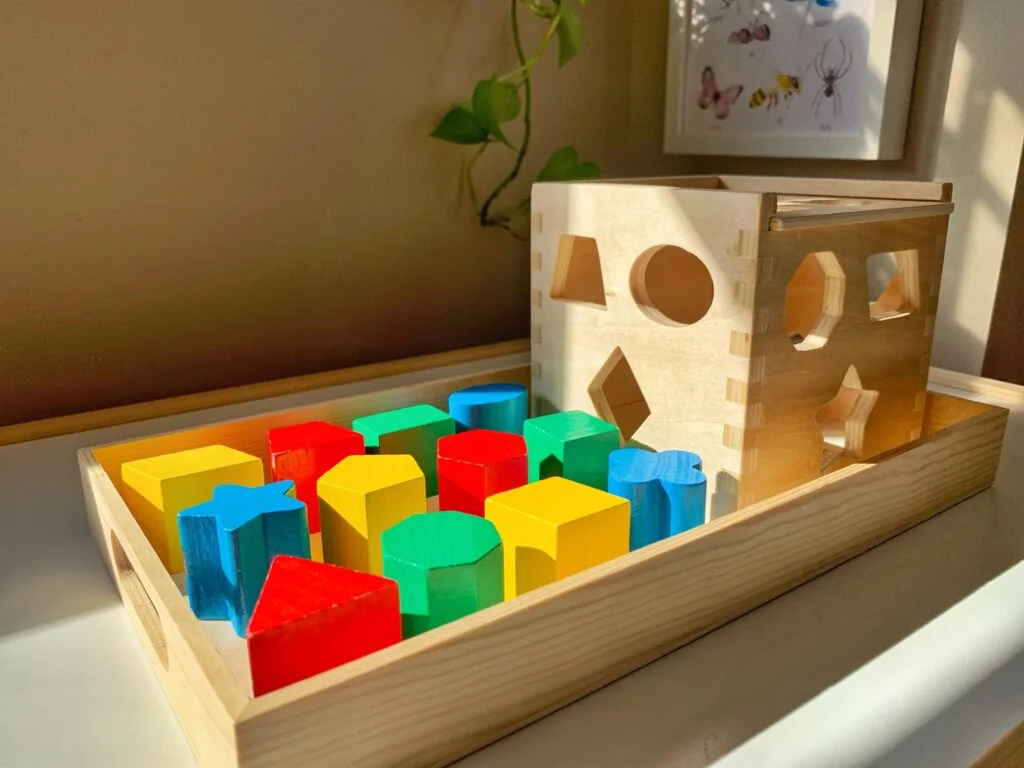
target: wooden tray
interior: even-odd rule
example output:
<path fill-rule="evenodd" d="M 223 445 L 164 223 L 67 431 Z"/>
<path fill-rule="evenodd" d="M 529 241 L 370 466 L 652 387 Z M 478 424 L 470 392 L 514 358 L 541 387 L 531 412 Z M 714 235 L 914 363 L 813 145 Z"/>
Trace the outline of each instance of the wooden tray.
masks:
<path fill-rule="evenodd" d="M 331 401 L 312 406 L 80 451 L 79 461 L 92 532 L 160 680 L 202 766 L 430 766 L 447 764 L 642 666 L 993 484 L 998 464 L 1008 411 L 942 394 L 928 393 L 925 428 L 920 440 L 868 462 L 852 465 L 695 529 L 283 689 L 252 699 L 245 677 L 244 643 L 195 619 L 178 583 L 164 568 L 121 497 L 120 466 L 125 461 L 218 442 L 266 458 L 265 435 L 268 428 L 311 418 L 347 425 L 358 415 L 424 401 L 444 408 L 451 390 L 491 381 L 530 382 L 530 367 L 523 365 Z"/>

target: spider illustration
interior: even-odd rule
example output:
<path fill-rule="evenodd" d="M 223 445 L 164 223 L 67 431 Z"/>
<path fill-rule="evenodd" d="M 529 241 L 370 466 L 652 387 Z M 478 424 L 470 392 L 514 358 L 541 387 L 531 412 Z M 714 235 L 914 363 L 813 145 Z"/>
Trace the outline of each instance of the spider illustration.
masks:
<path fill-rule="evenodd" d="M 824 44 L 821 50 L 814 58 L 814 68 L 817 75 L 822 81 L 822 85 L 817 92 L 813 101 L 814 113 L 817 118 L 822 102 L 829 98 L 832 102 L 833 119 L 842 114 L 842 101 L 838 83 L 847 73 L 853 64 L 853 55 L 848 50 L 842 38 L 832 38 Z M 829 47 L 834 43 L 838 43 L 840 50 L 838 63 L 834 61 L 835 56 L 829 56 Z"/>

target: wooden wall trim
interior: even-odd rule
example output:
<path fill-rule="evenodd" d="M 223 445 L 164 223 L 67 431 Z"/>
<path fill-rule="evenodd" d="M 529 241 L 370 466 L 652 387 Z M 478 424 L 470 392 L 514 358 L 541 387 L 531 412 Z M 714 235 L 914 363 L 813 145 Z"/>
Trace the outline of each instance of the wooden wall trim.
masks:
<path fill-rule="evenodd" d="M 1024 405 L 1024 386 L 1000 380 L 974 376 L 960 372 L 934 367 L 930 367 L 929 372 L 929 383 L 983 396 L 993 397 L 1003 402 L 1015 405 Z"/>
<path fill-rule="evenodd" d="M 518 339 L 486 345 L 258 383 L 57 417 L 0 427 L 0 446 L 113 426 L 128 423 L 346 384 L 525 352 L 530 350 L 530 339 Z"/>

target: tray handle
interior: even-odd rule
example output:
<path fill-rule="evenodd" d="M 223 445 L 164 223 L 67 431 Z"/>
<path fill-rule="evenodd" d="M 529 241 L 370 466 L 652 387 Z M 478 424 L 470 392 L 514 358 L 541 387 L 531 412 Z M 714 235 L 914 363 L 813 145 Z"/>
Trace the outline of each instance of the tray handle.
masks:
<path fill-rule="evenodd" d="M 140 578 L 115 533 L 110 531 L 110 543 L 117 583 L 126 600 L 126 604 L 135 614 L 147 637 L 156 656 L 166 671 L 168 667 L 168 656 L 166 639 L 160 617 Z"/>

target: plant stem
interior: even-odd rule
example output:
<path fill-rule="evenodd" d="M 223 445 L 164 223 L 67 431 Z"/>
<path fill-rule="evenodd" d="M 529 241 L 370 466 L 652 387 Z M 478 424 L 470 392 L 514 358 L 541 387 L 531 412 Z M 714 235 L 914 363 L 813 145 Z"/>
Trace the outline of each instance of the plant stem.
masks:
<path fill-rule="evenodd" d="M 485 140 L 473 154 L 467 164 L 465 174 L 471 204 L 474 210 L 479 210 L 478 198 L 473 179 L 473 171 L 476 163 L 490 144 L 491 143 Z"/>
<path fill-rule="evenodd" d="M 557 15 L 558 8 L 557 4 L 551 7 L 547 7 L 537 0 L 523 0 L 523 2 L 536 16 L 543 18 L 552 18 L 556 13 Z"/>
<path fill-rule="evenodd" d="M 479 212 L 481 226 L 488 226 L 498 222 L 491 219 L 489 214 L 491 206 L 502 192 L 518 175 L 529 146 L 531 131 L 531 113 L 532 99 L 530 73 L 531 63 L 528 67 L 522 45 L 517 14 L 517 7 L 519 0 L 510 0 L 510 9 L 513 39 L 517 60 L 521 66 L 516 71 L 523 71 L 524 104 L 523 110 L 524 129 L 522 143 L 519 149 L 514 166 L 508 175 L 489 195 Z M 532 60 L 534 64 L 557 28 L 558 18 L 556 17 L 548 29 L 539 47 Z"/>
<path fill-rule="evenodd" d="M 560 19 L 556 16 L 552 21 L 541 40 L 535 52 L 529 59 L 525 59 L 520 46 L 518 53 L 518 58 L 520 66 L 499 77 L 500 81 L 507 81 L 521 75 L 524 85 L 528 81 L 530 72 L 539 60 L 550 41 L 555 36 Z M 518 28 L 513 20 L 514 35 L 518 32 Z M 513 9 L 513 18 L 515 13 Z"/>

